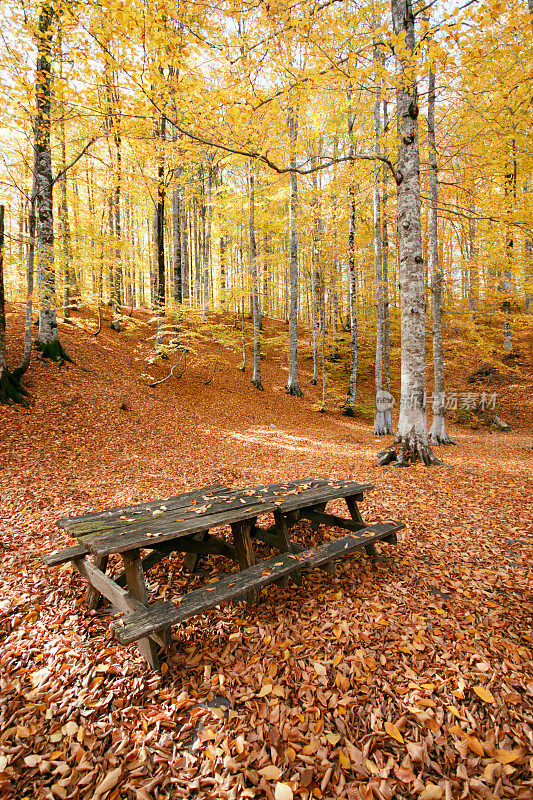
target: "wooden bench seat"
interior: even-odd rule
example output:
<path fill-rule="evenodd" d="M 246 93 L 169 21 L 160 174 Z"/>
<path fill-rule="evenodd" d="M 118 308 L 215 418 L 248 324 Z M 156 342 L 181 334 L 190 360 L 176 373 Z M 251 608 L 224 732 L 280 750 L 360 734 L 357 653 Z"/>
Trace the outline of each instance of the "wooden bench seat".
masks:
<path fill-rule="evenodd" d="M 398 530 L 402 529 L 405 525 L 393 522 L 387 522 L 369 525 L 355 533 L 297 553 L 285 553 L 278 555 L 223 578 L 215 583 L 184 595 L 177 603 L 170 601 L 156 601 L 145 610 L 130 614 L 113 623 L 111 627 L 117 639 L 123 644 L 128 644 L 163 630 L 176 623 L 214 607 L 224 602 L 244 596 L 253 588 L 259 588 L 291 574 L 297 569 L 309 569 L 343 557 L 376 541 L 383 540 L 392 540 Z"/>
<path fill-rule="evenodd" d="M 46 566 L 58 566 L 78 558 L 85 556 L 88 552 L 87 548 L 83 545 L 76 545 L 78 546 L 67 547 L 43 556 L 43 561 Z"/>

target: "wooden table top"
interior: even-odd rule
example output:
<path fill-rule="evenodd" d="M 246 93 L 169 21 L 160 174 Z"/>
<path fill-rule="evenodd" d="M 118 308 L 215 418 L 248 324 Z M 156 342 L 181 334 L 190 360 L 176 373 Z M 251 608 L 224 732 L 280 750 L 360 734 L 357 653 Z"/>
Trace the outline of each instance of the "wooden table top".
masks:
<path fill-rule="evenodd" d="M 284 514 L 343 497 L 353 497 L 374 488 L 371 484 L 362 484 L 342 479 L 330 479 L 323 477 L 312 477 L 287 482 L 237 489 L 216 485 L 161 500 L 59 520 L 58 524 L 72 536 L 77 538 L 93 554 L 100 556 L 126 552 L 138 548 L 154 548 L 165 542 L 203 532 L 216 527 L 255 518 L 266 513 L 279 511 Z"/>

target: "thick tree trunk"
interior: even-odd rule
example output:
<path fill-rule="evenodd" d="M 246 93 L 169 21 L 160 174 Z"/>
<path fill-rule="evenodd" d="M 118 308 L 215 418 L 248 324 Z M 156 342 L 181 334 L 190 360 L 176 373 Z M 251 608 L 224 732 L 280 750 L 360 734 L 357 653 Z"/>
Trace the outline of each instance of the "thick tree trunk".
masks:
<path fill-rule="evenodd" d="M 285 392 L 292 395 L 301 396 L 302 392 L 299 385 L 298 372 L 297 333 L 298 311 L 298 244 L 297 225 L 298 193 L 297 172 L 290 172 L 290 179 L 289 223 L 290 233 L 289 301 L 288 319 L 289 329 L 289 346 L 288 379 Z M 288 111 L 288 122 L 291 154 L 290 159 L 292 168 L 296 167 L 296 156 L 295 151 L 298 132 L 298 120 L 296 110 L 291 106 Z"/>
<path fill-rule="evenodd" d="M 432 332 L 434 380 L 433 419 L 428 441 L 432 444 L 454 444 L 446 432 L 444 415 L 445 403 L 442 320 L 442 273 L 439 263 L 438 240 L 438 219 L 437 215 L 438 201 L 438 170 L 436 150 L 435 123 L 434 111 L 435 107 L 435 72 L 430 69 L 429 78 L 428 110 L 429 189 L 430 193 L 429 236 L 429 270 L 431 283 L 432 301 Z"/>
<path fill-rule="evenodd" d="M 53 192 L 50 134 L 51 124 L 51 83 L 52 79 L 51 56 L 52 23 L 53 13 L 50 2 L 44 2 L 40 10 L 37 35 L 38 51 L 36 70 L 36 109 L 34 146 L 35 150 L 36 194 L 36 252 L 39 298 L 39 330 L 36 344 L 42 359 L 49 358 L 61 365 L 66 361 L 71 361 L 64 351 L 60 343 L 57 330 L 54 261 Z"/>
<path fill-rule="evenodd" d="M 251 382 L 257 389 L 263 390 L 261 379 L 260 329 L 260 312 L 258 279 L 257 262 L 257 253 L 255 229 L 255 177 L 253 171 L 253 165 L 250 163 L 249 184 L 249 254 L 252 303 L 253 329 L 253 371 Z"/>
<path fill-rule="evenodd" d="M 399 465 L 405 465 L 419 459 L 426 465 L 437 462 L 431 451 L 427 434 L 426 407 L 425 321 L 424 277 L 421 234 L 418 126 L 418 100 L 416 82 L 411 74 L 411 56 L 415 47 L 414 22 L 411 0 L 391 0 L 393 24 L 396 36 L 404 35 L 407 53 L 399 56 L 400 71 L 397 92 L 398 185 L 397 198 L 397 210 L 401 295 L 401 400 L 398 427 L 393 448 L 379 455 L 379 464 L 396 459 Z"/>

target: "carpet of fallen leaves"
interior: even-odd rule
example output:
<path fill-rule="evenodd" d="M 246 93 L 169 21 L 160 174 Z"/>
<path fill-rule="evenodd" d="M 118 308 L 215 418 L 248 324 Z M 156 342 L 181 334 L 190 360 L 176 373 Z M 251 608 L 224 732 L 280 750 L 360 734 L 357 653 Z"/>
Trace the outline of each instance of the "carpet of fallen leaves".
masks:
<path fill-rule="evenodd" d="M 373 438 L 370 426 L 332 413 L 317 414 L 303 373 L 304 399 L 285 397 L 283 365 L 267 359 L 263 368 L 264 393 L 255 391 L 231 354 L 224 356 L 209 386 L 216 348 L 190 366 L 184 376 L 149 389 L 140 379 L 151 342 L 105 329 L 97 338 L 74 326 L 59 326 L 63 344 L 79 365 L 63 370 L 33 362 L 28 378 L 36 401 L 31 411 L 0 407 L 0 797 L 72 800 L 175 798 L 376 799 L 533 798 L 533 696 L 531 610 L 532 495 L 533 481 L 531 438 L 524 429 L 505 435 L 450 427 L 458 447 L 445 449 L 446 466 L 402 470 L 372 466 L 383 443 Z M 367 521 L 393 518 L 407 523 L 397 546 L 383 545 L 375 566 L 363 553 L 338 564 L 336 578 L 318 570 L 305 576 L 301 587 L 266 587 L 258 605 L 230 604 L 175 627 L 162 674 L 151 673 L 134 647 L 119 647 L 110 634 L 106 608 L 91 613 L 84 604 L 82 579 L 68 566 L 45 569 L 40 556 L 69 542 L 54 524 L 58 518 L 157 498 L 217 482 L 239 486 L 324 474 L 374 483 L 361 508 Z M 184 573 L 179 557 L 171 557 L 149 572 L 149 590 L 172 598 L 228 569 L 223 558 L 205 558 L 200 576 Z M 316 537 L 303 523 L 295 535 L 306 544 L 340 533 L 322 530 Z M 10 355 L 16 361 L 21 314 L 8 319 L 13 338 Z M 169 373 L 167 363 L 147 368 L 155 379 Z M 531 397 L 531 382 L 522 388 L 524 398 Z M 332 509 L 345 514 L 341 500 Z"/>

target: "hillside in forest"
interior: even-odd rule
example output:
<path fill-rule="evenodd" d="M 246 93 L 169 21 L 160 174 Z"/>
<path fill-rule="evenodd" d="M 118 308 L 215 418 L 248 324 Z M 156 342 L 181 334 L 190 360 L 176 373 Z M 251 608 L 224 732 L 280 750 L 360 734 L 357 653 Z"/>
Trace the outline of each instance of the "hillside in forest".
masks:
<path fill-rule="evenodd" d="M 434 449 L 446 463 L 437 467 L 376 468 L 376 454 L 387 442 L 372 436 L 373 337 L 363 334 L 360 349 L 361 376 L 354 419 L 340 414 L 344 361 L 329 362 L 328 411 L 320 414 L 321 388 L 308 385 L 312 370 L 306 329 L 299 331 L 301 398 L 286 396 L 286 328 L 282 322 L 264 319 L 263 393 L 250 385 L 250 327 L 246 329 L 249 362 L 243 373 L 240 328 L 217 316 L 206 327 L 192 317 L 182 325 L 178 349 L 151 364 L 157 325 L 146 311 L 133 311 L 119 334 L 110 329 L 107 308 L 99 334 L 97 316 L 83 307 L 73 314 L 73 324 L 59 323 L 60 341 L 76 363 L 63 368 L 33 360 L 26 377 L 34 401 L 30 408 L 0 406 L 0 795 L 15 798 L 110 798 L 264 798 L 431 799 L 508 797 L 526 800 L 532 793 L 530 712 L 532 697 L 531 583 L 533 467 L 532 430 L 533 388 L 531 333 L 521 332 L 512 363 L 499 362 L 449 329 L 445 343 L 447 392 L 497 393 L 497 412 L 510 424 L 510 432 L 495 431 L 470 417 L 456 425 L 451 408 L 446 425 L 457 446 Z M 87 610 L 83 582 L 69 565 L 46 569 L 40 556 L 70 541 L 55 525 L 59 518 L 167 496 L 218 482 L 239 487 L 313 475 L 340 477 L 373 484 L 362 505 L 365 520 L 395 519 L 407 523 L 396 546 L 382 545 L 375 565 L 362 552 L 339 563 L 335 578 L 317 570 L 304 576 L 302 586 L 267 586 L 258 605 L 236 604 L 215 608 L 174 628 L 161 675 L 150 671 L 134 647 L 120 647 L 109 632 L 108 609 Z M 180 556 L 174 555 L 150 571 L 149 593 L 170 598 L 203 585 L 229 568 L 223 556 L 204 556 L 198 574 L 184 572 Z M 24 307 L 7 304 L 9 365 L 21 359 Z M 312 544 L 340 534 L 324 527 L 315 535 L 304 522 L 295 533 L 300 544 Z M 333 512 L 346 515 L 342 501 L 334 501 Z M 393 375 L 399 365 L 393 341 Z M 474 384 L 467 379 L 485 365 Z"/>

